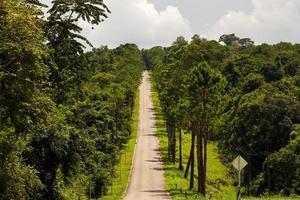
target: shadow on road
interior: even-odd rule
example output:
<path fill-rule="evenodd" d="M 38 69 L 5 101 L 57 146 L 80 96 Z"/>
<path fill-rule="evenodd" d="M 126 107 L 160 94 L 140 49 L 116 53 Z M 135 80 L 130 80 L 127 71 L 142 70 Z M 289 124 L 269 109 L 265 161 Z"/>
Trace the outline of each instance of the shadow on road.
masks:
<path fill-rule="evenodd" d="M 151 193 L 151 196 L 154 196 L 158 198 L 159 199 L 169 199 L 169 194 L 164 190 L 145 190 L 141 192 L 150 193 Z"/>

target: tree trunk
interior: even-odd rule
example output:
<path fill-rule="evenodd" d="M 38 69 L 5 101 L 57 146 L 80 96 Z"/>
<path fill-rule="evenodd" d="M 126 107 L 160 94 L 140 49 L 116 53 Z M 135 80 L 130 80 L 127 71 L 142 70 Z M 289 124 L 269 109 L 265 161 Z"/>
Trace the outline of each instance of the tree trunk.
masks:
<path fill-rule="evenodd" d="M 202 195 L 203 187 L 203 155 L 203 133 L 201 129 L 200 131 L 198 126 L 197 129 L 197 160 L 198 178 L 197 177 L 198 182 L 198 186 L 197 191 L 201 193 Z"/>
<path fill-rule="evenodd" d="M 191 149 L 191 168 L 190 181 L 190 185 L 189 189 L 193 189 L 194 185 L 194 159 L 195 161 L 194 157 L 194 153 L 195 141 L 195 130 L 196 129 L 192 128 L 192 134 Z"/>
<path fill-rule="evenodd" d="M 206 128 L 204 136 L 204 158 L 203 171 L 202 176 L 203 174 L 202 183 L 203 187 L 202 188 L 201 194 L 204 196 L 206 195 L 206 173 L 207 169 L 206 171 L 207 167 L 207 151 L 208 135 L 208 128 Z"/>
<path fill-rule="evenodd" d="M 202 176 L 200 180 L 201 182 L 201 187 L 197 189 L 205 198 L 206 192 L 206 177 L 207 159 L 207 146 L 209 130 L 209 122 L 207 110 L 207 92 L 205 92 L 203 96 L 204 101 L 203 102 L 203 109 L 204 107 L 203 114 L 204 114 L 202 118 L 203 125 L 203 129 L 200 130 L 202 130 L 201 133 L 203 140 L 203 152 L 202 154 L 203 158 L 202 163 L 203 163 L 201 171 L 201 176 Z M 202 146 L 202 143 L 201 144 Z"/>
<path fill-rule="evenodd" d="M 174 124 L 172 124 L 172 161 L 175 166 L 176 158 L 176 128 Z"/>
<path fill-rule="evenodd" d="M 189 169 L 191 164 L 191 159 L 192 155 L 191 157 L 192 152 L 192 148 L 190 148 L 190 152 L 188 162 L 185 170 L 184 177 L 185 178 L 189 177 L 188 176 Z M 191 133 L 191 141 L 193 136 Z"/>
<path fill-rule="evenodd" d="M 181 170 L 183 170 L 182 159 L 182 134 L 181 129 L 177 130 L 179 131 L 179 170 L 183 171 Z"/>
<path fill-rule="evenodd" d="M 167 125 L 168 141 L 168 160 L 174 164 L 175 164 L 176 158 L 176 131 L 175 124 L 171 121 L 173 120 L 167 120 Z"/>
<path fill-rule="evenodd" d="M 170 163 L 171 159 L 171 139 L 170 128 L 170 124 L 168 118 L 166 124 L 167 129 L 168 139 L 168 160 Z"/>

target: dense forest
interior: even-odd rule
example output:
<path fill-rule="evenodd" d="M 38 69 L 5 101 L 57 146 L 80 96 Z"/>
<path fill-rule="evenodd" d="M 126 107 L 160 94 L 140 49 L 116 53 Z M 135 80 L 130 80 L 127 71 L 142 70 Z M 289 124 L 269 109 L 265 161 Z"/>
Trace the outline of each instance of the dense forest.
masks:
<path fill-rule="evenodd" d="M 88 42 L 81 34 L 81 28 L 77 24 L 77 20 L 84 20 L 92 24 L 97 24 L 103 20 L 109 11 L 101 0 L 79 1 L 65 1 L 55 0 L 46 17 L 41 10 L 42 6 L 37 0 L 10 0 L 0 2 L 0 142 L 0 200 L 17 199 L 79 199 L 84 196 L 94 198 L 98 198 L 105 194 L 110 182 L 112 170 L 117 161 L 119 151 L 126 142 L 131 132 L 130 126 L 134 96 L 140 82 L 143 65 L 140 51 L 136 45 L 132 44 L 122 45 L 114 49 L 102 47 L 84 54 L 84 43 Z"/>
<path fill-rule="evenodd" d="M 281 43 L 273 45 L 263 44 L 257 45 L 249 38 L 240 39 L 233 34 L 221 36 L 219 42 L 206 40 L 196 35 L 189 42 L 180 36 L 169 48 L 155 47 L 142 52 L 147 68 L 152 70 L 156 89 L 159 95 L 165 119 L 168 137 L 168 162 L 179 162 L 179 170 L 185 169 L 185 179 L 190 173 L 190 190 L 194 187 L 194 177 L 197 177 L 197 189 L 202 195 L 206 194 L 207 176 L 207 145 L 209 141 L 215 141 L 219 143 L 220 159 L 229 166 L 234 157 L 240 154 L 249 162 L 243 175 L 243 179 L 246 185 L 243 191 L 253 195 L 260 195 L 266 193 L 286 195 L 300 194 L 300 75 L 300 44 Z M 182 132 L 191 133 L 191 147 L 187 166 L 182 167 L 182 156 L 176 159 L 177 149 L 176 141 L 181 139 Z M 198 167 L 196 176 L 194 166 Z"/>
<path fill-rule="evenodd" d="M 92 26 L 97 25 L 106 19 L 110 10 L 101 0 L 71 1 L 53 0 L 52 6 L 46 14 L 41 10 L 45 6 L 37 0 L 1 0 L 0 6 L 0 200 L 47 199 L 51 200 L 88 198 L 98 199 L 105 195 L 110 184 L 121 151 L 132 133 L 131 125 L 135 95 L 145 68 L 151 71 L 155 89 L 158 93 L 164 116 L 168 137 L 168 162 L 178 164 L 178 170 L 184 170 L 184 177 L 190 179 L 190 189 L 197 187 L 198 192 L 205 196 L 207 191 L 207 147 L 210 140 L 218 143 L 220 158 L 222 162 L 230 166 L 233 159 L 240 154 L 247 160 L 248 164 L 243 174 L 245 185 L 242 192 L 257 196 L 267 193 L 287 195 L 300 194 L 300 45 L 282 42 L 274 45 L 264 44 L 257 45 L 249 38 L 240 38 L 232 34 L 221 36 L 219 41 L 209 41 L 195 34 L 189 42 L 183 37 L 178 37 L 171 46 L 140 50 L 136 44 L 125 44 L 113 49 L 102 46 L 86 53 L 85 45 L 93 46 L 82 34 L 82 28 L 77 23 L 84 20 Z M 183 167 L 182 156 L 177 156 L 177 152 L 181 152 L 181 133 L 190 134 L 191 147 L 187 165 Z"/>

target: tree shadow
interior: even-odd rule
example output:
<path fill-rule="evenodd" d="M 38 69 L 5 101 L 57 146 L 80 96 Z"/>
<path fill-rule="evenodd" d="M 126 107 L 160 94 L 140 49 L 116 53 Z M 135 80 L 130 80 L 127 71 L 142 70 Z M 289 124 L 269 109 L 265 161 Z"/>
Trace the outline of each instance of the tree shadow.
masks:
<path fill-rule="evenodd" d="M 146 193 L 150 193 L 151 196 L 154 196 L 158 198 L 156 199 L 170 199 L 170 197 L 167 191 L 163 190 L 143 190 L 142 192 Z"/>
<path fill-rule="evenodd" d="M 157 135 L 155 133 L 151 133 L 149 134 L 144 134 L 141 136 L 152 137 Z"/>

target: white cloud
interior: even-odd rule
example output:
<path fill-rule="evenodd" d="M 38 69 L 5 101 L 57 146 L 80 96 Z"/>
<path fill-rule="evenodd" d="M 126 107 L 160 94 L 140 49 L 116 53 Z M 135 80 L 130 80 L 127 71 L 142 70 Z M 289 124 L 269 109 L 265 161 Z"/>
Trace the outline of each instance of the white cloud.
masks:
<path fill-rule="evenodd" d="M 253 5 L 253 9 L 251 12 L 247 13 L 240 11 L 228 11 L 228 13 L 219 19 L 215 24 L 204 31 L 204 35 L 211 39 L 218 39 L 219 35 L 230 33 L 235 33 L 241 37 L 248 37 L 252 38 L 255 42 L 260 43 L 266 42 L 267 43 L 276 43 L 281 41 L 300 42 L 300 28 L 299 24 L 300 20 L 300 0 L 252 0 Z"/>
<path fill-rule="evenodd" d="M 157 45 L 168 45 L 175 40 L 177 36 L 182 35 L 189 38 L 192 35 L 189 21 L 183 17 L 178 9 L 172 6 L 167 6 L 163 11 L 157 11 L 153 4 L 150 3 L 146 0 L 109 0 L 111 1 L 106 1 L 109 7 L 112 12 L 106 20 L 98 26 L 95 26 L 93 30 L 92 30 L 90 25 L 80 22 L 84 27 L 84 34 L 92 43 L 96 47 L 103 45 L 107 45 L 110 47 L 115 47 L 122 43 L 135 43 L 142 47 L 149 47 Z"/>

